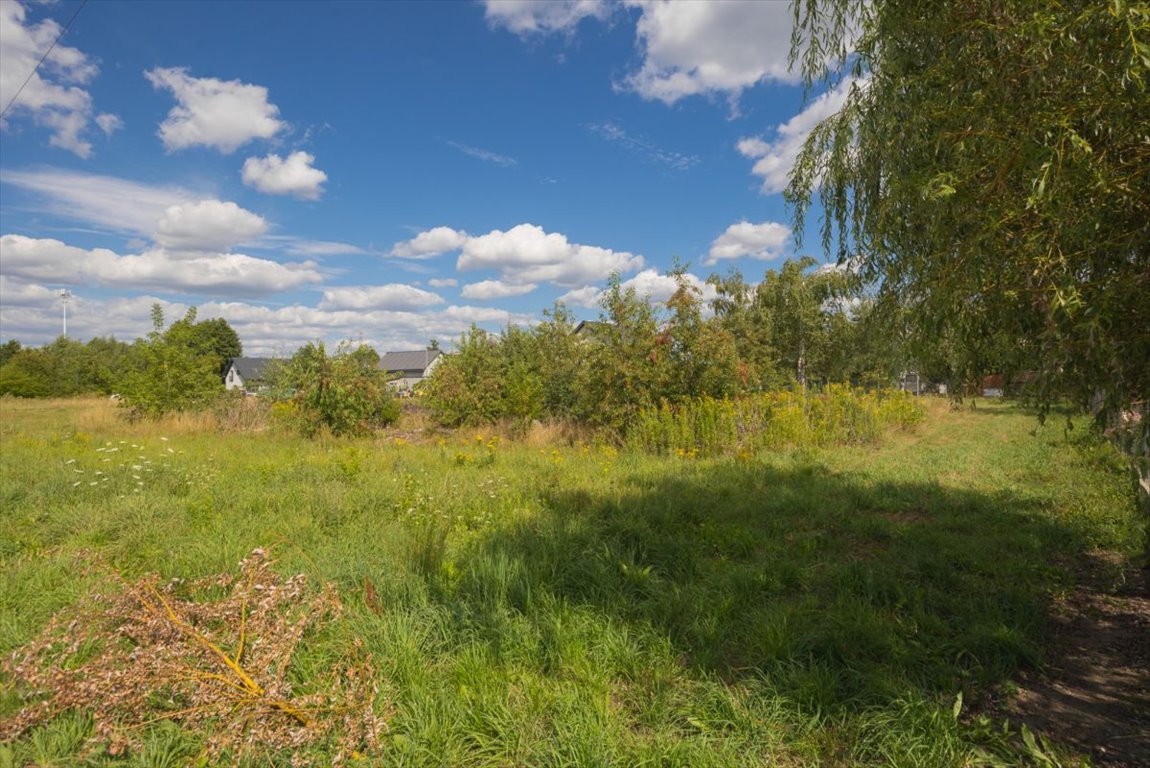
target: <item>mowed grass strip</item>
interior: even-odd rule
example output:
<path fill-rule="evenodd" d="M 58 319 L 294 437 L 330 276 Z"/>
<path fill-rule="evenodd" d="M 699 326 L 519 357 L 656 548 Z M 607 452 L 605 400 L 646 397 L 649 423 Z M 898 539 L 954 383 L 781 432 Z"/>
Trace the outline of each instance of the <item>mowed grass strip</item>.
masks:
<path fill-rule="evenodd" d="M 923 425 L 866 446 L 783 451 L 716 459 L 652 456 L 595 445 L 527 447 L 474 431 L 422 444 L 392 438 L 314 442 L 275 433 L 218 435 L 202 423 L 126 424 L 99 401 L 0 402 L 0 654 L 11 654 L 90 589 L 94 563 L 134 579 L 147 573 L 189 579 L 232 570 L 256 546 L 270 549 L 284 575 L 305 572 L 315 583 L 334 582 L 346 608 L 339 619 L 305 636 L 290 670 L 301 694 L 358 639 L 383 678 L 375 708 L 390 724 L 379 750 L 361 755 L 371 765 L 964 766 L 985 763 L 984 752 L 1011 763 L 1026 751 L 979 712 L 1023 669 L 1040 668 L 1047 649 L 1046 614 L 1056 593 L 1071 586 L 1074 558 L 1094 548 L 1134 553 L 1142 534 L 1119 458 L 1081 429 L 1066 432 L 1063 420 L 1038 429 L 1033 415 L 1002 404 L 957 409 L 933 400 Z M 174 765 L 194 759 L 212 734 L 187 732 L 168 722 L 149 725 L 144 751 L 112 758 L 91 742 L 93 723 L 78 711 L 0 747 L 0 764 Z M 23 692 L 4 679 L 0 719 L 21 709 Z M 290 754 L 256 753 L 245 758 L 252 765 L 289 764 Z M 320 745 L 300 758 L 314 765 L 331 761 Z"/>

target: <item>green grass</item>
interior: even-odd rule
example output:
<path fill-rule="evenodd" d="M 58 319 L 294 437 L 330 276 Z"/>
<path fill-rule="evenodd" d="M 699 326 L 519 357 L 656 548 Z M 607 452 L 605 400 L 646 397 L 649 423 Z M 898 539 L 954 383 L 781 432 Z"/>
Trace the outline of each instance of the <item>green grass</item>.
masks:
<path fill-rule="evenodd" d="M 89 590 L 93 560 L 134 578 L 150 572 L 186 579 L 231 570 L 256 546 L 271 547 L 281 572 L 336 583 L 346 608 L 340 619 L 307 636 L 291 667 L 303 692 L 358 637 L 382 678 L 375 709 L 389 718 L 389 733 L 361 764 L 409 766 L 758 766 L 976 766 L 978 748 L 1018 765 L 1025 751 L 979 710 L 1023 670 L 1041 668 L 1046 651 L 1045 615 L 1057 593 L 1071 587 L 1074 558 L 1093 548 L 1135 553 L 1142 533 L 1119 459 L 1081 430 L 1068 433 L 1007 405 L 954 410 L 934 401 L 923 425 L 874 445 L 756 453 L 708 460 L 652 456 L 597 446 L 529 448 L 472 431 L 438 443 L 408 444 L 390 439 L 313 442 L 274 433 L 218 435 L 189 424 L 127 425 L 92 400 L 42 404 L 0 401 L 0 655 L 8 655 Z M 195 757 L 212 735 L 153 726 L 140 752 L 111 758 L 90 740 L 91 723 L 81 713 L 60 718 L 0 748 L 0 765 L 179 765 Z M 19 693 L 5 676 L 0 699 L 0 720 L 20 709 Z M 288 764 L 287 755 L 259 754 L 251 765 Z M 953 703 L 960 692 L 966 705 L 957 719 Z"/>

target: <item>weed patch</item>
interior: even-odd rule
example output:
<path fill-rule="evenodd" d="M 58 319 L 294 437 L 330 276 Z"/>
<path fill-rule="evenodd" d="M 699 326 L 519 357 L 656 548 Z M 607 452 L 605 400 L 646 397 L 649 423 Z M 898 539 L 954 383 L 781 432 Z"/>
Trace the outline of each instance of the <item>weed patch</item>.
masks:
<path fill-rule="evenodd" d="M 90 713 L 92 730 L 111 755 L 145 747 L 142 738 L 148 726 L 164 720 L 177 722 L 193 730 L 210 726 L 213 734 L 205 754 L 214 759 L 242 759 L 254 749 L 301 753 L 305 747 L 327 739 L 338 763 L 357 750 L 375 747 L 387 724 L 373 713 L 380 686 L 371 659 L 356 642 L 338 666 L 319 675 L 299 692 L 289 673 L 294 652 L 306 631 L 337 616 L 342 607 L 331 585 L 309 593 L 304 575 L 283 579 L 275 575 L 265 551 L 256 549 L 240 565 L 239 573 L 182 583 L 177 580 L 162 584 L 154 574 L 132 584 L 114 576 L 75 607 L 54 616 L 40 636 L 5 660 L 4 669 L 28 703 L 0 727 L 0 738 L 10 739 L 35 726 L 73 710 Z"/>

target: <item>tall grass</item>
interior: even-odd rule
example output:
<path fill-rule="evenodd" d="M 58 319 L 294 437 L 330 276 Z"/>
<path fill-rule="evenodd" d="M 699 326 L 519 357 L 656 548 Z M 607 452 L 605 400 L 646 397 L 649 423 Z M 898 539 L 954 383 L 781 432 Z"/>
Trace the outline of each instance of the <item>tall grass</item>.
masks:
<path fill-rule="evenodd" d="M 586 443 L 525 444 L 470 431 L 421 441 L 390 438 L 309 441 L 286 433 L 176 432 L 89 415 L 92 401 L 0 406 L 0 658 L 31 641 L 55 613 L 65 613 L 93 589 L 92 563 L 134 579 L 149 572 L 188 580 L 230 571 L 256 547 L 269 547 L 283 576 L 304 572 L 312 584 L 334 583 L 345 610 L 338 619 L 303 636 L 289 671 L 297 694 L 306 697 L 355 646 L 374 661 L 381 685 L 371 708 L 389 723 L 386 737 L 360 761 L 368 765 L 962 766 L 980 765 L 980 748 L 1007 765 L 1024 764 L 1024 744 L 987 708 L 1022 670 L 1036 670 L 1049 650 L 1045 619 L 1053 595 L 1073 582 L 1073 558 L 1094 547 L 1136 552 L 1140 529 L 1119 460 L 1082 430 L 1036 429 L 1034 418 L 1005 406 L 973 411 L 926 401 L 926 417 L 911 434 L 874 443 L 861 439 L 913 417 L 875 415 L 905 405 L 894 397 L 836 401 L 831 397 L 759 402 L 742 417 L 774 424 L 772 441 L 739 433 L 739 455 L 688 460 Z M 108 755 L 82 714 L 62 718 L 0 746 L 0 764 L 172 765 L 193 762 L 213 732 L 152 724 L 138 754 Z M 723 435 L 737 406 L 719 403 L 680 438 L 698 451 L 697 429 Z M 28 694 L 0 672 L 0 722 L 25 706 Z M 328 765 L 335 753 L 320 743 L 295 757 L 300 764 Z M 248 765 L 288 765 L 292 755 L 272 752 L 249 757 Z M 853 440 L 802 438 L 812 426 Z"/>
<path fill-rule="evenodd" d="M 831 385 L 824 393 L 790 392 L 771 392 L 731 399 L 700 398 L 681 405 L 664 404 L 641 411 L 627 434 L 627 445 L 650 453 L 701 456 L 751 453 L 788 447 L 809 448 L 872 443 L 890 429 L 906 429 L 922 421 L 925 411 L 907 392 L 855 390 L 843 385 Z"/>

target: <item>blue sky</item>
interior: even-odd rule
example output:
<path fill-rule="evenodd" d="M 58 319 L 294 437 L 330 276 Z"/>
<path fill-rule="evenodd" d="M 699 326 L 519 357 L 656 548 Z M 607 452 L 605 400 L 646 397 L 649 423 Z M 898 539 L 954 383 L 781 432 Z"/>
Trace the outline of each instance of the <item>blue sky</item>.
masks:
<path fill-rule="evenodd" d="M 751 282 L 795 252 L 781 190 L 801 138 L 841 102 L 841 90 L 804 102 L 796 79 L 786 68 L 791 15 L 787 2 L 687 2 L 592 0 L 533 2 L 182 3 L 90 1 L 14 102 L 16 93 L 80 2 L 39 3 L 0 0 L 0 104 L 7 107 L 0 143 L 0 337 L 35 344 L 55 339 L 61 329 L 60 289 L 70 289 L 69 336 L 135 338 L 149 331 L 149 308 L 158 300 L 172 318 L 197 305 L 200 318 L 225 317 L 239 333 L 248 354 L 283 354 L 310 340 L 362 339 L 382 350 L 418 348 L 434 337 L 447 344 L 473 322 L 490 329 L 534 320 L 558 299 L 581 317 L 597 317 L 596 297 L 612 270 L 657 302 L 669 293 L 665 272 L 678 257 L 698 280 L 737 267 Z"/>

